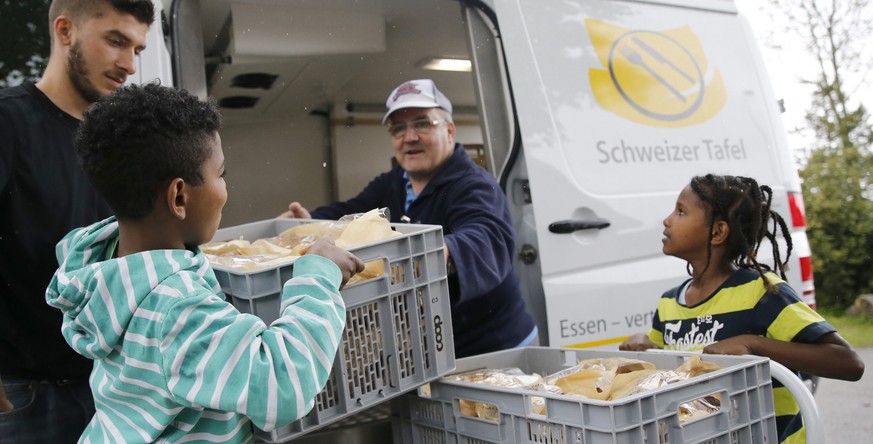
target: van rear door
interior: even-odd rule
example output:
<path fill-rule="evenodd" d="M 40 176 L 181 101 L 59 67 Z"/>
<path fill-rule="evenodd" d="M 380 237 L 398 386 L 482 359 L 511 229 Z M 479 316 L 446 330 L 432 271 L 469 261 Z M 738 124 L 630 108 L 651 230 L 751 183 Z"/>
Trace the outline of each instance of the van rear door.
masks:
<path fill-rule="evenodd" d="M 492 8 L 499 25 L 520 132 L 532 200 L 550 346 L 614 346 L 632 333 L 647 331 L 660 294 L 688 278 L 683 261 L 661 254 L 662 220 L 672 211 L 677 194 L 694 175 L 713 173 L 751 176 L 774 189 L 776 211 L 788 215 L 786 184 L 796 183 L 796 173 L 788 151 L 774 97 L 765 82 L 767 77 L 748 28 L 730 1 L 623 1 L 567 0 L 558 2 L 535 0 L 494 0 Z"/>

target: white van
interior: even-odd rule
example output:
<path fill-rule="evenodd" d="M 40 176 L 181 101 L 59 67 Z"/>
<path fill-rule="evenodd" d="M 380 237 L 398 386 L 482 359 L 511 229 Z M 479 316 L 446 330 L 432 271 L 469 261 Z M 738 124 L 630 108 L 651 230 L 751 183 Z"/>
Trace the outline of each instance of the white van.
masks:
<path fill-rule="evenodd" d="M 647 330 L 660 294 L 685 278 L 685 263 L 661 254 L 662 220 L 672 210 L 677 194 L 693 176 L 710 172 L 754 177 L 774 189 L 774 207 L 792 226 L 794 247 L 789 282 L 813 305 L 814 292 L 799 180 L 781 123 L 780 110 L 751 31 L 731 0 L 315 0 L 162 0 L 162 26 L 153 26 L 149 48 L 141 54 L 138 83 L 154 79 L 218 99 L 225 119 L 222 136 L 228 167 L 229 202 L 224 212 L 224 227 L 276 216 L 294 199 L 310 207 L 353 196 L 373 177 L 391 166 L 390 140 L 381 122 L 385 98 L 394 86 L 408 79 L 432 78 L 454 104 L 459 141 L 499 179 L 509 197 L 518 238 L 517 266 L 529 310 L 535 315 L 543 342 L 553 346 L 614 347 L 630 334 Z M 461 71 L 429 70 L 440 59 Z"/>

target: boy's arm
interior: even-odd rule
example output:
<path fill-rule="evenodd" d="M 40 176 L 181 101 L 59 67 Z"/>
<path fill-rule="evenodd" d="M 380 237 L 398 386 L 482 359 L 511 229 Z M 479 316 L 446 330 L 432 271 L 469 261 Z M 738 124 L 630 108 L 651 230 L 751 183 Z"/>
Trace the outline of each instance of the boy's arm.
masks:
<path fill-rule="evenodd" d="M 835 331 L 822 336 L 814 343 L 806 343 L 790 342 L 753 335 L 741 335 L 725 339 L 704 348 L 703 353 L 738 355 L 751 354 L 767 357 L 791 369 L 822 377 L 853 381 L 859 380 L 864 373 L 864 363 L 850 345 Z"/>
<path fill-rule="evenodd" d="M 294 277 L 284 285 L 280 309 L 281 317 L 268 326 L 256 316 L 240 313 L 229 304 L 213 295 L 183 299 L 174 304 L 163 325 L 161 349 L 164 370 L 170 391 L 181 404 L 247 415 L 257 427 L 267 431 L 287 424 L 305 415 L 313 407 L 315 395 L 322 390 L 331 370 L 345 322 L 345 307 L 338 290 L 344 277 L 335 263 L 322 257 L 308 254 L 295 262 Z"/>

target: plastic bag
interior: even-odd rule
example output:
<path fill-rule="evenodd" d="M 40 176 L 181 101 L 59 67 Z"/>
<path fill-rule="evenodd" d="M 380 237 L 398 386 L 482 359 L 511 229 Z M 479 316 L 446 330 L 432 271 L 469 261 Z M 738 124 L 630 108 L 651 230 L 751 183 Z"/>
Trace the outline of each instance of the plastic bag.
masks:
<path fill-rule="evenodd" d="M 317 221 L 296 225 L 273 237 L 255 240 L 253 243 L 246 240 L 234 240 L 223 242 L 213 242 L 205 244 L 200 247 L 212 263 L 245 270 L 271 267 L 288 263 L 307 253 L 310 246 L 320 239 L 325 238 L 333 240 L 337 246 L 348 249 L 361 245 L 380 241 L 402 235 L 392 229 L 389 222 L 387 207 L 363 213 L 347 215 L 336 221 Z M 364 270 L 351 278 L 347 285 L 385 275 L 384 260 L 366 261 Z"/>

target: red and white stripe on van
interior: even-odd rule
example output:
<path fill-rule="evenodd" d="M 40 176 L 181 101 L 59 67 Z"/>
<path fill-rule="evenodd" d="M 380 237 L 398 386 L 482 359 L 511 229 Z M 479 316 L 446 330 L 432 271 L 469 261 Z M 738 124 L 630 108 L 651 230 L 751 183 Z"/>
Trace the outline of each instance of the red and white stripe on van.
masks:
<path fill-rule="evenodd" d="M 798 192 L 788 192 L 788 198 L 791 218 L 792 238 L 797 256 L 799 260 L 801 281 L 800 286 L 795 288 L 800 292 L 801 299 L 814 309 L 816 308 L 811 251 L 806 233 L 806 220 L 804 203 L 802 194 Z"/>

